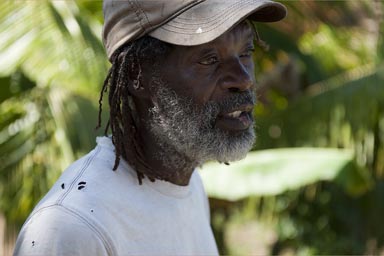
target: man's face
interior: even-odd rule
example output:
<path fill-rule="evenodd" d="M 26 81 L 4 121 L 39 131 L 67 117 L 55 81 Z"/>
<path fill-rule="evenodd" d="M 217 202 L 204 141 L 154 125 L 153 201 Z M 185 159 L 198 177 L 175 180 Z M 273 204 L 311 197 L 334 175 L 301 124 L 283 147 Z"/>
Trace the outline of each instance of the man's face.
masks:
<path fill-rule="evenodd" d="M 243 158 L 253 145 L 255 137 L 253 126 L 252 110 L 255 103 L 254 89 L 255 85 L 254 66 L 252 55 L 254 34 L 252 28 L 244 22 L 212 42 L 202 45 L 189 47 L 175 46 L 161 65 L 159 72 L 152 73 L 152 101 L 154 106 L 151 110 L 150 126 L 152 131 L 163 145 L 170 146 L 190 159 L 202 163 L 208 160 L 216 160 L 221 162 L 234 161 Z"/>

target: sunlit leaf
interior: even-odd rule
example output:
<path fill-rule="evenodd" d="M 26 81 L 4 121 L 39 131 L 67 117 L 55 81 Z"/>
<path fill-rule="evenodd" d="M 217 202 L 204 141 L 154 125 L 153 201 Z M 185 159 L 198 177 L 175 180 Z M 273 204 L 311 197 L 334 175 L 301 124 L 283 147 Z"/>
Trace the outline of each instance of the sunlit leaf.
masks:
<path fill-rule="evenodd" d="M 232 163 L 228 166 L 216 163 L 205 164 L 200 172 L 207 192 L 210 197 L 234 201 L 252 196 L 258 196 L 277 195 L 289 190 L 294 190 L 307 185 L 320 181 L 333 180 L 337 177 L 342 174 L 344 170 L 350 174 L 356 172 L 353 168 L 345 169 L 348 165 L 350 167 L 354 157 L 351 151 L 332 149 L 308 148 L 300 148 L 292 149 L 278 149 L 253 152 L 249 153 L 245 159 L 238 162 Z M 346 179 L 341 179 L 344 186 L 354 175 L 344 175 Z M 364 179 L 360 179 L 361 186 L 366 189 L 370 186 Z"/>

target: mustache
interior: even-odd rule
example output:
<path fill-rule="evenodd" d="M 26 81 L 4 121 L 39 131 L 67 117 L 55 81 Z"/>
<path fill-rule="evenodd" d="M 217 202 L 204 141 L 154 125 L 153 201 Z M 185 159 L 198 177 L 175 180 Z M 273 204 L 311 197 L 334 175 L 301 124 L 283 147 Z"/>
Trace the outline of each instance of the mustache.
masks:
<path fill-rule="evenodd" d="M 204 113 L 206 117 L 216 117 L 219 113 L 228 112 L 243 105 L 256 105 L 256 92 L 253 90 L 247 90 L 243 92 L 238 92 L 233 94 L 218 102 L 210 101 L 205 104 L 201 107 L 197 107 L 198 105 L 193 99 L 187 96 L 182 95 L 178 95 L 174 90 L 169 91 L 165 89 L 170 87 L 155 70 L 152 75 L 152 83 L 151 88 L 155 91 L 158 98 L 162 98 L 175 99 L 170 101 L 161 101 L 157 104 L 163 108 L 172 107 L 168 105 L 174 105 L 179 103 L 183 106 L 186 113 L 191 114 L 202 111 L 203 115 Z M 177 96 L 176 98 L 173 96 Z"/>
<path fill-rule="evenodd" d="M 221 113 L 224 113 L 229 112 L 243 105 L 255 105 L 256 103 L 256 96 L 254 92 L 249 90 L 247 91 L 231 95 L 222 100 L 218 102 L 209 102 L 207 103 L 205 108 L 209 110 L 210 110 L 212 116 L 216 116 Z"/>

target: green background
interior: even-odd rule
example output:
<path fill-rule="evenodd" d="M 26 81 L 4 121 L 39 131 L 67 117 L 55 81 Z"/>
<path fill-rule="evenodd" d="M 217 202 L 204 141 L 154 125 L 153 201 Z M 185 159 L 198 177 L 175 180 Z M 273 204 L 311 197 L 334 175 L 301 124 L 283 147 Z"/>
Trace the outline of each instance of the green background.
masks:
<path fill-rule="evenodd" d="M 322 254 L 384 254 L 384 181 L 384 27 L 383 22 L 384 2 L 372 0 L 350 1 L 304 1 L 281 1 L 288 7 L 289 15 L 284 21 L 274 24 L 257 24 L 260 37 L 270 45 L 269 53 L 258 48 L 255 57 L 259 104 L 254 111 L 258 139 L 253 150 L 244 161 L 226 166 L 210 163 L 200 169 L 211 203 L 212 225 L 221 253 L 238 255 L 261 254 L 307 255 Z M 109 66 L 100 38 L 102 22 L 101 1 L 7 1 L 0 2 L 0 212 L 6 228 L 2 251 L 7 255 L 11 252 L 15 235 L 33 207 L 68 165 L 94 147 L 96 135 L 103 133 L 96 130 L 99 92 Z M 103 112 L 104 125 L 108 111 L 106 106 Z"/>

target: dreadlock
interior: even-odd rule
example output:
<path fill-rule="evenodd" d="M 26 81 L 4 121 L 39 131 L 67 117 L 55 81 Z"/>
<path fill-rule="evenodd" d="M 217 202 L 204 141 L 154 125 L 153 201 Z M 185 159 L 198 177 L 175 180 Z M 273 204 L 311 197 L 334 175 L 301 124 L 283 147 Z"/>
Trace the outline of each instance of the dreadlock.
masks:
<path fill-rule="evenodd" d="M 266 42 L 262 40 L 257 29 L 256 23 L 251 21 L 247 20 L 248 21 L 248 25 L 249 23 L 253 29 L 255 39 L 254 37 L 254 39 L 256 43 L 263 51 L 268 52 L 270 47 Z"/>
<path fill-rule="evenodd" d="M 109 90 L 109 104 L 110 108 L 109 119 L 105 128 L 104 134 L 107 135 L 109 128 L 112 133 L 112 141 L 115 147 L 115 161 L 113 170 L 117 170 L 122 156 L 136 172 L 140 185 L 145 174 L 152 182 L 156 179 L 163 179 L 146 163 L 138 132 L 138 125 L 134 119 L 135 111 L 132 100 L 132 96 L 128 89 L 130 85 L 137 90 L 141 89 L 142 63 L 157 60 L 166 53 L 170 46 L 167 44 L 149 36 L 146 36 L 124 45 L 115 52 L 112 57 L 112 65 L 105 80 L 100 95 L 99 102 L 98 129 L 101 125 L 101 119 L 103 95 Z"/>
<path fill-rule="evenodd" d="M 113 170 L 117 170 L 122 156 L 137 173 L 139 184 L 142 184 L 142 179 L 146 176 L 153 182 L 155 179 L 164 180 L 164 178 L 147 164 L 144 158 L 144 153 L 142 149 L 138 132 L 138 125 L 134 119 L 135 111 L 131 95 L 128 89 L 131 86 L 138 91 L 141 87 L 142 68 L 141 63 L 152 63 L 153 67 L 160 63 L 155 62 L 170 49 L 170 45 L 154 38 L 145 35 L 144 37 L 124 45 L 117 50 L 112 57 L 112 65 L 105 80 L 100 94 L 99 105 L 98 124 L 96 128 L 101 128 L 101 123 L 102 103 L 104 94 L 109 90 L 109 104 L 110 108 L 109 119 L 106 125 L 104 133 L 107 137 L 108 130 L 110 129 L 112 134 L 112 141 L 115 147 L 115 161 Z M 254 23 L 250 22 L 254 30 L 256 43 L 264 50 L 268 50 L 268 46 L 265 42 L 261 40 Z"/>

